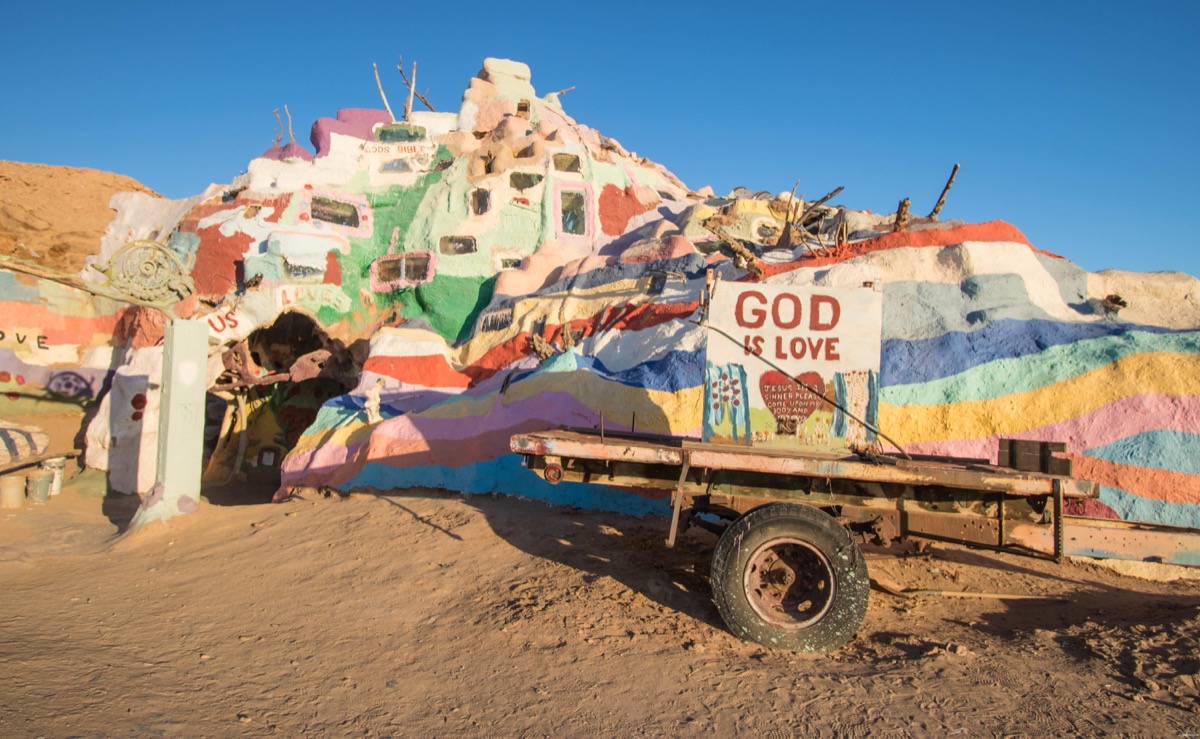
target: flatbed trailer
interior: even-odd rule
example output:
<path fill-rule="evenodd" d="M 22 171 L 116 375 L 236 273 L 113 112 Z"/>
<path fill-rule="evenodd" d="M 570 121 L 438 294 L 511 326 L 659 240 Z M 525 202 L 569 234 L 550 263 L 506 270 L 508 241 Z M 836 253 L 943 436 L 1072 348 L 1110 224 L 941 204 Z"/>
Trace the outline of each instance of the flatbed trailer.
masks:
<path fill-rule="evenodd" d="M 679 532 L 694 524 L 720 533 L 712 561 L 712 589 L 717 607 L 733 634 L 765 645 L 803 651 L 831 652 L 850 640 L 864 619 L 871 584 L 857 539 L 883 544 L 910 538 L 938 540 L 1061 560 L 1064 556 L 1064 505 L 1067 499 L 1096 497 L 1097 485 L 1068 475 L 1018 470 L 975 459 L 891 454 L 836 454 L 816 451 L 776 450 L 644 434 L 613 434 L 601 430 L 566 429 L 513 435 L 510 449 L 523 455 L 526 466 L 552 483 L 567 481 L 593 483 L 671 497 L 672 518 L 666 544 L 672 547 Z"/>

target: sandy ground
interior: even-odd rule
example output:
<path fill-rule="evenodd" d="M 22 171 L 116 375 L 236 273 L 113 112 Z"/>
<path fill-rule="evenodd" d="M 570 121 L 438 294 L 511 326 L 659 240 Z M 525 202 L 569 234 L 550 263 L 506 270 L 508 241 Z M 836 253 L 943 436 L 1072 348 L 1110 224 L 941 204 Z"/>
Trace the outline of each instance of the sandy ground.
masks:
<path fill-rule="evenodd" d="M 666 522 L 552 507 L 531 501 L 420 491 L 307 498 L 277 505 L 258 503 L 270 490 L 214 489 L 198 513 L 117 539 L 137 499 L 106 495 L 102 474 L 89 471 L 45 505 L 0 511 L 0 614 L 0 733 L 5 736 L 464 735 L 568 736 L 699 735 L 793 736 L 1134 734 L 1173 736 L 1200 733 L 1200 582 L 1160 583 L 1130 578 L 1090 564 L 1065 564 L 937 546 L 918 556 L 869 551 L 870 572 L 908 587 L 1034 594 L 1066 600 L 1009 601 L 925 596 L 902 598 L 874 590 L 867 619 L 854 642 L 826 657 L 772 651 L 738 641 L 724 630 L 709 596 L 707 573 L 713 535 L 693 530 L 675 551 L 662 546 Z"/>

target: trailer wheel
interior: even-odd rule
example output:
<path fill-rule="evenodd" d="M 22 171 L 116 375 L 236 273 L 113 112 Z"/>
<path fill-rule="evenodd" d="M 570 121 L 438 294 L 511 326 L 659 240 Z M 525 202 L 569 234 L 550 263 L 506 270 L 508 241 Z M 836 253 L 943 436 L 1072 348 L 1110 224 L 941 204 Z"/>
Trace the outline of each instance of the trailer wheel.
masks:
<path fill-rule="evenodd" d="M 853 637 L 865 615 L 869 597 L 869 577 L 861 550 L 835 518 L 817 509 L 800 504 L 774 503 L 752 510 L 735 521 L 720 537 L 712 558 L 711 581 L 716 606 L 726 624 L 734 635 L 771 647 L 810 652 L 828 652 L 838 649 Z"/>

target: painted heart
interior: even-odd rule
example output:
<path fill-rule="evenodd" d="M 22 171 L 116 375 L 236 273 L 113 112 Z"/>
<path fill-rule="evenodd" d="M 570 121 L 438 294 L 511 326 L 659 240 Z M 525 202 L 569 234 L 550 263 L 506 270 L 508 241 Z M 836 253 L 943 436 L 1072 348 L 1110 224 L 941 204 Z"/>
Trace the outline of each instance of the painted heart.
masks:
<path fill-rule="evenodd" d="M 824 404 L 823 400 L 810 392 L 781 372 L 772 370 L 760 375 L 760 393 L 767 407 L 776 419 L 795 419 L 799 422 L 803 422 Z M 825 382 L 817 372 L 805 372 L 795 378 L 824 396 L 825 392 Z"/>

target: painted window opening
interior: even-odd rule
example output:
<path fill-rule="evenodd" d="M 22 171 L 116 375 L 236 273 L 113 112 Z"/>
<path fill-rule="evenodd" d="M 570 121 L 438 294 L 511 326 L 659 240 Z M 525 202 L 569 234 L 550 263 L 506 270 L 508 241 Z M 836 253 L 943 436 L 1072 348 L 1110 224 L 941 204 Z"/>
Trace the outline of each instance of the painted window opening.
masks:
<path fill-rule="evenodd" d="M 523 258 L 515 257 L 502 257 L 500 261 L 500 269 L 503 270 L 520 269 L 524 261 Z"/>
<path fill-rule="evenodd" d="M 531 188 L 539 184 L 543 179 L 543 175 L 523 172 L 514 172 L 510 174 L 510 186 L 519 191 L 523 191 Z"/>
<path fill-rule="evenodd" d="M 353 228 L 357 228 L 360 224 L 358 209 L 355 205 L 325 197 L 315 196 L 312 198 L 310 211 L 313 219 Z"/>
<path fill-rule="evenodd" d="M 562 231 L 567 234 L 582 235 L 586 234 L 586 197 L 584 191 L 574 190 L 562 190 L 561 195 L 561 219 Z"/>
<path fill-rule="evenodd" d="M 480 188 L 471 192 L 471 206 L 472 212 L 476 215 L 481 215 L 487 212 L 490 208 L 490 191 L 486 189 Z"/>
<path fill-rule="evenodd" d="M 248 219 L 254 218 L 260 210 L 260 205 L 251 205 L 246 207 L 243 213 L 243 218 Z"/>
<path fill-rule="evenodd" d="M 426 137 L 426 131 L 424 127 L 403 122 L 381 125 L 376 131 L 376 141 L 392 143 L 396 142 L 405 143 L 419 141 Z"/>
<path fill-rule="evenodd" d="M 530 101 L 522 99 L 517 103 L 517 116 L 528 120 L 530 116 Z"/>
<path fill-rule="evenodd" d="M 393 159 L 380 164 L 379 168 L 379 172 L 384 173 L 408 173 L 412 171 L 410 164 L 405 159 Z"/>
<path fill-rule="evenodd" d="M 444 236 L 440 238 L 439 247 L 442 254 L 449 255 L 460 255 L 474 253 L 477 251 L 477 247 L 475 238 L 471 236 Z"/>
<path fill-rule="evenodd" d="M 562 172 L 577 173 L 581 172 L 580 156 L 573 154 L 561 153 L 553 154 L 553 164 L 556 171 Z"/>
<path fill-rule="evenodd" d="M 515 154 L 516 158 L 534 158 L 536 154 L 535 145 L 531 144 L 519 150 Z"/>
<path fill-rule="evenodd" d="M 425 251 L 409 252 L 381 257 L 372 264 L 372 275 L 375 288 L 380 291 L 419 284 L 433 280 L 431 255 Z"/>

